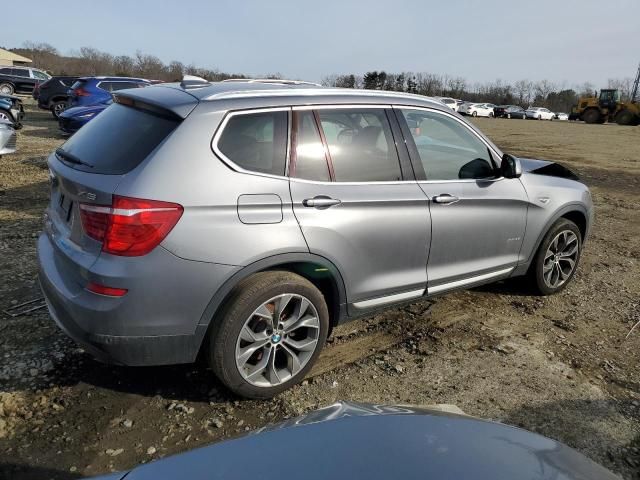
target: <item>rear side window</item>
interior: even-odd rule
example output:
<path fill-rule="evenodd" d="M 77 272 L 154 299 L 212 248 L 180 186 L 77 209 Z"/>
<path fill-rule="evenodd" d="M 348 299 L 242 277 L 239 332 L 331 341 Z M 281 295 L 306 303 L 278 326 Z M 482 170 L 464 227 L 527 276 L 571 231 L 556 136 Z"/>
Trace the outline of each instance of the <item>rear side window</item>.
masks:
<path fill-rule="evenodd" d="M 227 123 L 217 143 L 218 150 L 231 161 L 245 170 L 281 176 L 285 173 L 287 138 L 287 111 L 274 111 L 245 114 L 238 114 L 231 117 Z"/>
<path fill-rule="evenodd" d="M 319 119 L 325 136 L 335 177 L 336 182 L 359 182 L 396 181 L 402 178 L 398 156 L 393 139 L 390 126 L 384 109 L 352 109 L 318 110 Z"/>
<path fill-rule="evenodd" d="M 146 111 L 118 104 L 113 104 L 85 125 L 61 147 L 64 151 L 81 161 L 88 164 L 70 163 L 72 167 L 89 173 L 104 174 L 123 174 L 129 172 L 143 161 L 179 124 L 179 120 L 165 117 Z"/>
<path fill-rule="evenodd" d="M 304 179 L 318 181 L 330 181 L 330 175 L 324 147 L 320 135 L 314 116 L 313 112 L 309 111 L 302 111 L 300 112 L 295 112 L 296 123 L 295 158 L 293 170 L 290 175 Z"/>

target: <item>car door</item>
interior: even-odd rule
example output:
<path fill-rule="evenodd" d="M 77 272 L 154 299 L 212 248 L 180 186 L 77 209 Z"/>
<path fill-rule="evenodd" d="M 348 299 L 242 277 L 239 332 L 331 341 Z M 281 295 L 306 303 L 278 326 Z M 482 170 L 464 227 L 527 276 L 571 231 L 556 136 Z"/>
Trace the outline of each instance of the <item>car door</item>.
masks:
<path fill-rule="evenodd" d="M 350 310 L 363 310 L 422 296 L 426 287 L 426 265 L 431 227 L 427 200 L 413 176 L 407 150 L 403 143 L 392 109 L 388 106 L 333 107 L 294 108 L 291 157 L 289 170 L 291 195 L 295 214 L 311 253 L 323 256 L 333 262 L 343 276 Z"/>
<path fill-rule="evenodd" d="M 406 139 L 419 183 L 429 199 L 432 225 L 431 244 L 427 268 L 429 294 L 508 276 L 517 264 L 526 226 L 527 196 L 524 187 L 518 179 L 506 179 L 497 174 L 497 155 L 492 147 L 463 121 L 443 111 L 397 107 L 396 113 Z"/>

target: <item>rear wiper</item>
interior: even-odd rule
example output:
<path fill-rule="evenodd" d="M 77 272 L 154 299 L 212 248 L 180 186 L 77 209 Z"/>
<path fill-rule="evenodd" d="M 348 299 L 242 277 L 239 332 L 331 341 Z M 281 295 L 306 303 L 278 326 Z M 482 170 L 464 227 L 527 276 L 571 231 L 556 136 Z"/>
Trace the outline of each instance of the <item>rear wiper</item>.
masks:
<path fill-rule="evenodd" d="M 80 159 L 74 155 L 67 152 L 61 148 L 56 148 L 55 154 L 63 160 L 74 164 L 78 164 L 86 166 L 90 168 L 94 168 L 94 166 Z"/>

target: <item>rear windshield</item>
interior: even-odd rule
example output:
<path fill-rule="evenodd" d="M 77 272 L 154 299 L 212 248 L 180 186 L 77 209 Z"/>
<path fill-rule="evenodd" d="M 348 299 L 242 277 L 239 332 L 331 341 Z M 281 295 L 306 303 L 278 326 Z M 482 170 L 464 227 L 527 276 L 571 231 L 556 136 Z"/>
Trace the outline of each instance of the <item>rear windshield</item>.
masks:
<path fill-rule="evenodd" d="M 138 166 L 178 125 L 180 120 L 163 117 L 159 115 L 118 104 L 113 104 L 85 125 L 61 147 L 64 152 L 82 162 L 67 163 L 71 167 L 90 173 L 119 175 L 126 173 Z"/>

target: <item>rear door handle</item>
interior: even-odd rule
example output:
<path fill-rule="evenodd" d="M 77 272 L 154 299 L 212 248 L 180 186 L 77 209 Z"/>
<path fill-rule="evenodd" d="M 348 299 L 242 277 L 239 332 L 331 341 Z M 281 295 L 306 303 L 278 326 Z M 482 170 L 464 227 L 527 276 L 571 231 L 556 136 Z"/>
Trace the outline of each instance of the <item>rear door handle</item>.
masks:
<path fill-rule="evenodd" d="M 443 204 L 451 204 L 459 201 L 459 198 L 455 196 L 448 194 L 443 194 L 433 197 L 433 201 L 436 203 Z"/>
<path fill-rule="evenodd" d="M 312 207 L 320 209 L 325 209 L 340 204 L 341 200 L 325 196 L 318 196 L 308 199 L 304 199 L 302 202 L 303 206 L 308 207 Z"/>

